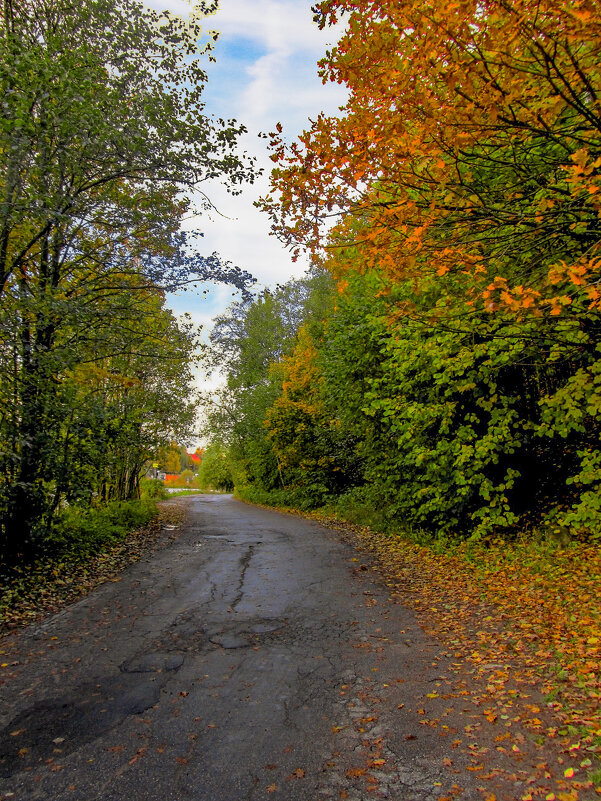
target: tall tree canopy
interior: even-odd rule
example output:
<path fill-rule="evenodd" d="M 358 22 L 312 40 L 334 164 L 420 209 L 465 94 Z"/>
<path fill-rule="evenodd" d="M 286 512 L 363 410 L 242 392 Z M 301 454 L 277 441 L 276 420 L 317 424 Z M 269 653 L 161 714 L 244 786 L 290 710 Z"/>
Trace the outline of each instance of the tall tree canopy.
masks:
<path fill-rule="evenodd" d="M 199 4 L 189 21 L 149 10 L 135 0 L 76 2 L 69 0 L 7 0 L 2 5 L 0 32 L 0 317 L 2 388 L 0 506 L 5 551 L 26 551 L 45 530 L 64 489 L 64 458 L 59 455 L 70 425 L 88 426 L 68 404 L 63 390 L 72 381 L 86 384 L 81 365 L 97 363 L 115 389 L 119 374 L 145 388 L 138 396 L 138 424 L 149 426 L 148 380 L 169 385 L 169 363 L 179 360 L 182 377 L 189 374 L 180 357 L 194 353 L 189 334 L 184 346 L 175 324 L 162 309 L 162 292 L 204 279 L 223 280 L 245 289 L 251 276 L 213 256 L 198 256 L 195 235 L 180 232 L 182 218 L 199 212 L 210 202 L 199 190 L 205 180 L 219 178 L 232 191 L 254 176 L 254 167 L 234 150 L 243 126 L 205 116 L 201 98 L 206 76 L 203 66 L 211 48 L 202 38 L 201 16 L 213 6 Z M 149 363 L 166 371 L 150 379 Z M 124 493 L 136 485 L 128 480 L 120 485 Z M 172 339 L 173 354 L 168 353 L 166 339 Z"/>
<path fill-rule="evenodd" d="M 597 4 L 591 2 L 465 1 L 449 3 L 388 0 L 326 0 L 315 7 L 321 26 L 344 18 L 348 22 L 343 37 L 321 63 L 322 78 L 347 84 L 351 96 L 340 117 L 318 117 L 297 143 L 287 148 L 279 133 L 274 134 L 274 186 L 282 195 L 266 202 L 278 233 L 295 248 L 307 247 L 317 254 L 324 245 L 354 241 L 360 243 L 366 265 L 384 268 L 393 277 L 464 270 L 481 275 L 481 291 L 489 290 L 489 304 L 530 305 L 539 300 L 558 314 L 574 288 L 585 285 L 591 305 L 598 302 L 601 129 L 600 101 L 601 21 Z M 331 216 L 345 212 L 370 225 L 358 232 L 350 222 L 331 239 L 328 234 Z"/>
<path fill-rule="evenodd" d="M 584 0 L 462 0 L 444 4 L 434 0 L 322 0 L 314 9 L 319 25 L 346 22 L 341 39 L 320 63 L 322 78 L 346 84 L 350 98 L 337 117 L 318 116 L 296 142 L 287 145 L 280 126 L 272 136 L 272 195 L 262 201 L 276 232 L 297 254 L 305 248 L 339 280 L 340 298 L 331 311 L 325 336 L 296 344 L 295 359 L 283 362 L 283 394 L 268 413 L 274 445 L 301 476 L 305 445 L 289 423 L 301 409 L 312 431 L 309 448 L 314 465 L 330 455 L 327 447 L 320 452 L 318 430 L 324 434 L 333 421 L 356 439 L 362 477 L 351 492 L 400 521 L 432 531 L 481 536 L 522 527 L 566 528 L 580 536 L 598 536 L 601 514 L 600 270 L 601 266 L 601 18 L 598 4 Z"/>

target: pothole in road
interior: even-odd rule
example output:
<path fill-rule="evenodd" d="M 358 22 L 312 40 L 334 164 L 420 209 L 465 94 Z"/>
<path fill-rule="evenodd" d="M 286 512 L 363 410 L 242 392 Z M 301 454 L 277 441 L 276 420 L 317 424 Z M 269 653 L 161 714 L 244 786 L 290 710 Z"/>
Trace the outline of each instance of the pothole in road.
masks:
<path fill-rule="evenodd" d="M 152 653 L 140 655 L 128 660 L 121 665 L 121 671 L 127 673 L 136 673 L 167 672 L 177 670 L 184 663 L 184 656 L 180 654 L 171 654 Z"/>
<path fill-rule="evenodd" d="M 283 625 L 282 621 L 276 620 L 264 620 L 252 623 L 247 622 L 239 622 L 234 626 L 227 626 L 209 635 L 209 641 L 214 644 L 226 649 L 235 649 L 253 646 L 259 641 L 258 636 L 277 632 L 281 629 Z"/>
<path fill-rule="evenodd" d="M 17 715 L 0 733 L 0 777 L 8 778 L 17 773 L 38 766 L 50 757 L 56 761 L 91 742 L 120 724 L 128 715 L 141 714 L 159 701 L 161 688 L 168 681 L 167 676 L 157 672 L 151 673 L 122 674 L 107 678 L 100 684 L 82 685 L 71 695 L 44 700 Z"/>

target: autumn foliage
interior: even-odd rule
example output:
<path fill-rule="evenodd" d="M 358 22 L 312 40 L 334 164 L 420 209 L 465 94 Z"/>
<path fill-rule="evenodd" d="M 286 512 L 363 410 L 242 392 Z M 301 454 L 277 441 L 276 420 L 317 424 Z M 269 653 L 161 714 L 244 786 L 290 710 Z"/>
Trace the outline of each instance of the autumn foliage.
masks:
<path fill-rule="evenodd" d="M 360 536 L 385 564 L 393 588 L 414 599 L 438 633 L 450 638 L 459 658 L 479 663 L 519 662 L 518 682 L 542 685 L 546 711 L 561 722 L 543 724 L 544 713 L 534 704 L 523 721 L 529 738 L 560 738 L 568 756 L 552 798 L 571 800 L 600 783 L 595 757 L 599 750 L 599 542 L 601 538 L 601 371 L 600 346 L 601 16 L 598 4 L 583 2 L 451 2 L 396 0 L 325 0 L 315 8 L 319 24 L 346 23 L 342 38 L 320 63 L 322 78 L 346 84 L 350 98 L 338 117 L 318 116 L 296 142 L 287 144 L 280 126 L 272 137 L 272 195 L 262 201 L 277 234 L 294 252 L 309 251 L 321 280 L 298 305 L 296 333 L 254 373 L 255 401 L 228 438 L 239 469 L 238 492 L 247 499 L 306 509 L 365 525 Z M 481 704 L 488 717 L 517 721 L 505 667 L 492 674 Z M 262 343 L 290 317 L 272 306 L 260 337 L 241 326 L 237 353 L 265 354 Z M 258 301 L 245 312 L 247 322 L 267 306 Z M 491 614 L 471 614 L 488 603 Z M 579 782 L 592 767 L 594 776 Z"/>
<path fill-rule="evenodd" d="M 309 247 L 315 255 L 337 243 L 359 243 L 365 264 L 383 269 L 396 280 L 428 270 L 440 275 L 461 269 L 480 276 L 479 288 L 491 310 L 501 303 L 515 309 L 539 303 L 558 315 L 574 293 L 584 291 L 592 307 L 597 304 L 599 185 L 601 163 L 599 102 L 600 20 L 597 4 L 584 2 L 388 2 L 332 0 L 318 4 L 318 18 L 323 26 L 340 18 L 348 22 L 344 36 L 321 63 L 322 78 L 347 84 L 351 95 L 341 117 L 321 117 L 288 149 L 279 135 L 274 135 L 274 187 L 282 194 L 278 202 L 269 204 L 277 230 L 294 246 Z M 326 223 L 338 212 L 367 223 L 358 236 L 348 221 L 332 235 Z"/>
<path fill-rule="evenodd" d="M 326 0 L 315 8 L 319 24 L 346 23 L 341 39 L 320 63 L 322 78 L 346 84 L 350 98 L 337 117 L 318 116 L 296 142 L 287 145 L 280 128 L 273 135 L 273 195 L 263 200 L 276 234 L 298 253 L 304 248 L 338 280 L 339 295 L 318 339 L 317 355 L 327 416 L 356 440 L 357 465 L 365 483 L 356 480 L 352 495 L 383 511 L 381 516 L 437 533 L 479 537 L 514 529 L 542 527 L 557 536 L 598 537 L 601 518 L 599 431 L 601 420 L 599 332 L 601 126 L 600 121 L 601 44 L 599 6 L 585 2 L 439 2 Z"/>

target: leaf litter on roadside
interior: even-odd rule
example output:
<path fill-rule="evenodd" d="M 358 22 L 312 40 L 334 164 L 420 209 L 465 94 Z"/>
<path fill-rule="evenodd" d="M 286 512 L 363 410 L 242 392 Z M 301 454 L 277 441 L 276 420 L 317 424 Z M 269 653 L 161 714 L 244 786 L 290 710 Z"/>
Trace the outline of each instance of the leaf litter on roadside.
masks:
<path fill-rule="evenodd" d="M 487 768 L 493 758 L 488 748 L 480 748 L 482 759 L 478 759 L 478 737 L 483 737 L 485 725 L 498 729 L 493 745 L 498 755 L 515 761 L 516 769 L 505 777 L 527 787 L 515 797 L 524 801 L 588 801 L 601 795 L 601 678 L 599 670 L 601 651 L 601 555 L 597 548 L 577 542 L 567 547 L 522 542 L 461 545 L 446 554 L 408 540 L 314 513 L 308 515 L 352 538 L 354 544 L 374 554 L 392 597 L 413 608 L 426 632 L 442 641 L 457 677 L 457 694 L 470 702 L 483 720 L 466 725 L 465 733 L 475 760 L 469 769 L 488 782 L 503 772 Z M 497 797 L 482 784 L 483 798 Z M 438 720 L 424 720 L 424 724 L 438 727 Z M 433 701 L 439 693 L 433 692 L 426 696 Z"/>

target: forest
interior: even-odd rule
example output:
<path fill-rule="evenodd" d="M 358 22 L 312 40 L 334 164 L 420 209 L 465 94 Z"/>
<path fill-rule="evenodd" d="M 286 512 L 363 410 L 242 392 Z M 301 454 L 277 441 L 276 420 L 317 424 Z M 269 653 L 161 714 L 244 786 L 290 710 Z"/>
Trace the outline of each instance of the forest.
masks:
<path fill-rule="evenodd" d="M 601 536 L 601 369 L 600 350 L 601 22 L 597 5 L 586 2 L 459 2 L 450 4 L 357 0 L 326 0 L 313 9 L 320 26 L 345 21 L 345 34 L 320 63 L 322 79 L 346 84 L 350 98 L 338 117 L 318 116 L 296 142 L 288 143 L 280 126 L 271 134 L 272 192 L 260 202 L 276 234 L 297 255 L 310 252 L 314 266 L 308 276 L 232 305 L 212 333 L 212 358 L 225 374 L 225 387 L 208 407 L 213 435 L 228 446 L 233 480 L 242 498 L 306 509 L 328 507 L 385 530 L 401 529 L 417 538 L 476 542 L 521 536 L 598 543 Z"/>
<path fill-rule="evenodd" d="M 312 9 L 316 24 L 341 36 L 318 63 L 321 80 L 345 87 L 347 100 L 336 115 L 314 114 L 300 137 L 292 140 L 279 122 L 266 138 L 273 166 L 269 192 L 255 203 L 295 260 L 310 260 L 305 275 L 258 290 L 250 273 L 202 250 L 199 218 L 213 206 L 201 187 L 216 178 L 234 195 L 259 175 L 256 162 L 239 148 L 245 125 L 206 115 L 203 97 L 214 36 L 200 24 L 217 3 L 201 2 L 187 19 L 149 9 L 137 0 L 3 0 L 0 17 L 0 635 L 58 610 L 156 549 L 186 544 L 178 559 L 204 558 L 198 531 L 181 524 L 192 508 L 200 530 L 227 508 L 248 512 L 240 503 L 221 497 L 164 506 L 162 529 L 154 500 L 169 488 L 232 492 L 240 500 L 306 516 L 337 529 L 337 570 L 359 586 L 378 581 L 378 593 L 353 591 L 374 615 L 396 602 L 414 611 L 426 632 L 444 643 L 444 658 L 470 675 L 456 697 L 475 701 L 462 737 L 477 738 L 478 716 L 497 726 L 491 756 L 537 748 L 536 773 L 509 776 L 523 801 L 586 801 L 601 794 L 601 608 L 601 6 L 591 0 L 321 0 Z M 167 304 L 168 293 L 209 281 L 226 283 L 238 292 L 205 341 L 189 317 L 177 318 Z M 211 548 L 249 548 L 239 562 L 239 595 L 225 615 L 233 620 L 255 544 L 210 534 Z M 473 739 L 468 770 L 483 771 L 486 748 Z M 198 367 L 222 380 L 218 390 L 198 390 Z M 205 626 L 196 587 L 191 607 L 178 612 Z M 271 563 L 263 562 L 252 581 L 266 586 Z M 551 792 L 548 747 L 559 779 Z M 375 665 L 362 687 L 381 681 Z M 302 572 L 289 557 L 283 576 Z M 190 453 L 200 427 L 206 442 Z M 20 665 L 5 653 L 2 669 Z M 213 580 L 203 571 L 188 584 Z M 332 735 L 346 728 L 332 718 Z M 287 779 L 306 776 L 300 766 Z"/>
<path fill-rule="evenodd" d="M 0 139 L 0 549 L 1 564 L 10 566 L 56 552 L 93 550 L 113 534 L 145 520 L 151 513 L 139 503 L 140 481 L 149 460 L 173 440 L 186 440 L 195 429 L 194 365 L 200 354 L 198 332 L 189 319 L 177 319 L 165 304 L 165 293 L 209 280 L 226 282 L 246 292 L 252 276 L 213 255 L 200 255 L 198 230 L 181 231 L 182 219 L 198 217 L 204 212 L 196 191 L 208 178 L 221 180 L 233 193 L 254 176 L 253 161 L 237 154 L 237 143 L 244 126 L 207 117 L 203 112 L 202 95 L 212 39 L 203 34 L 199 15 L 188 20 L 150 10 L 136 0 L 85 2 L 16 0 L 3 3 L 0 31 L 0 80 L 2 96 Z"/>
<path fill-rule="evenodd" d="M 236 149 L 245 126 L 204 116 L 202 97 L 211 45 L 195 14 L 187 21 L 128 0 L 117 5 L 97 0 L 82 8 L 63 0 L 46 5 L 26 0 L 3 6 L 0 64 L 4 101 L 0 148 L 2 179 L 0 213 L 0 539 L 6 563 L 47 550 L 68 537 L 66 520 L 89 510 L 140 498 L 140 478 L 164 449 L 189 438 L 200 406 L 211 438 L 207 463 L 220 467 L 219 484 L 247 499 L 306 509 L 328 507 L 386 530 L 401 529 L 418 538 L 475 542 L 520 535 L 597 543 L 601 513 L 600 215 L 601 206 L 600 20 L 592 2 L 460 2 L 445 10 L 434 4 L 328 0 L 313 8 L 319 27 L 345 22 L 343 36 L 319 64 L 321 78 L 346 85 L 349 100 L 337 116 L 318 115 L 297 141 L 289 142 L 279 124 L 268 139 L 273 162 L 270 194 L 257 202 L 296 258 L 308 252 L 313 265 L 305 276 L 253 294 L 251 275 L 213 255 L 199 256 L 198 232 L 182 233 L 182 219 L 203 214 L 194 193 L 208 178 L 220 178 L 234 194 L 255 177 L 253 162 Z M 165 292 L 210 279 L 231 283 L 243 293 L 216 321 L 207 349 L 189 320 L 176 319 L 165 303 Z M 197 398 L 192 371 L 199 361 L 225 379 L 217 394 Z"/>
<path fill-rule="evenodd" d="M 298 258 L 309 253 L 313 266 L 306 276 L 231 305 L 212 330 L 210 358 L 225 380 L 220 393 L 204 400 L 215 447 L 223 447 L 238 498 L 306 515 L 339 530 L 375 558 L 393 597 L 415 609 L 457 657 L 488 678 L 483 708 L 487 721 L 514 721 L 509 675 L 540 691 L 542 706 L 532 706 L 526 738 L 562 751 L 563 778 L 553 792 L 527 791 L 516 797 L 572 801 L 601 793 L 600 751 L 601 561 L 601 22 L 598 4 L 584 0 L 418 2 L 411 0 L 325 0 L 313 8 L 319 25 L 345 24 L 343 36 L 320 62 L 321 77 L 346 86 L 349 100 L 337 116 L 317 115 L 296 142 L 279 126 L 271 133 L 272 191 L 260 201 L 275 234 Z M 542 708 L 556 716 L 554 725 L 542 723 Z M 577 769 L 564 764 L 578 750 Z M 502 663 L 513 668 L 491 674 Z"/>

